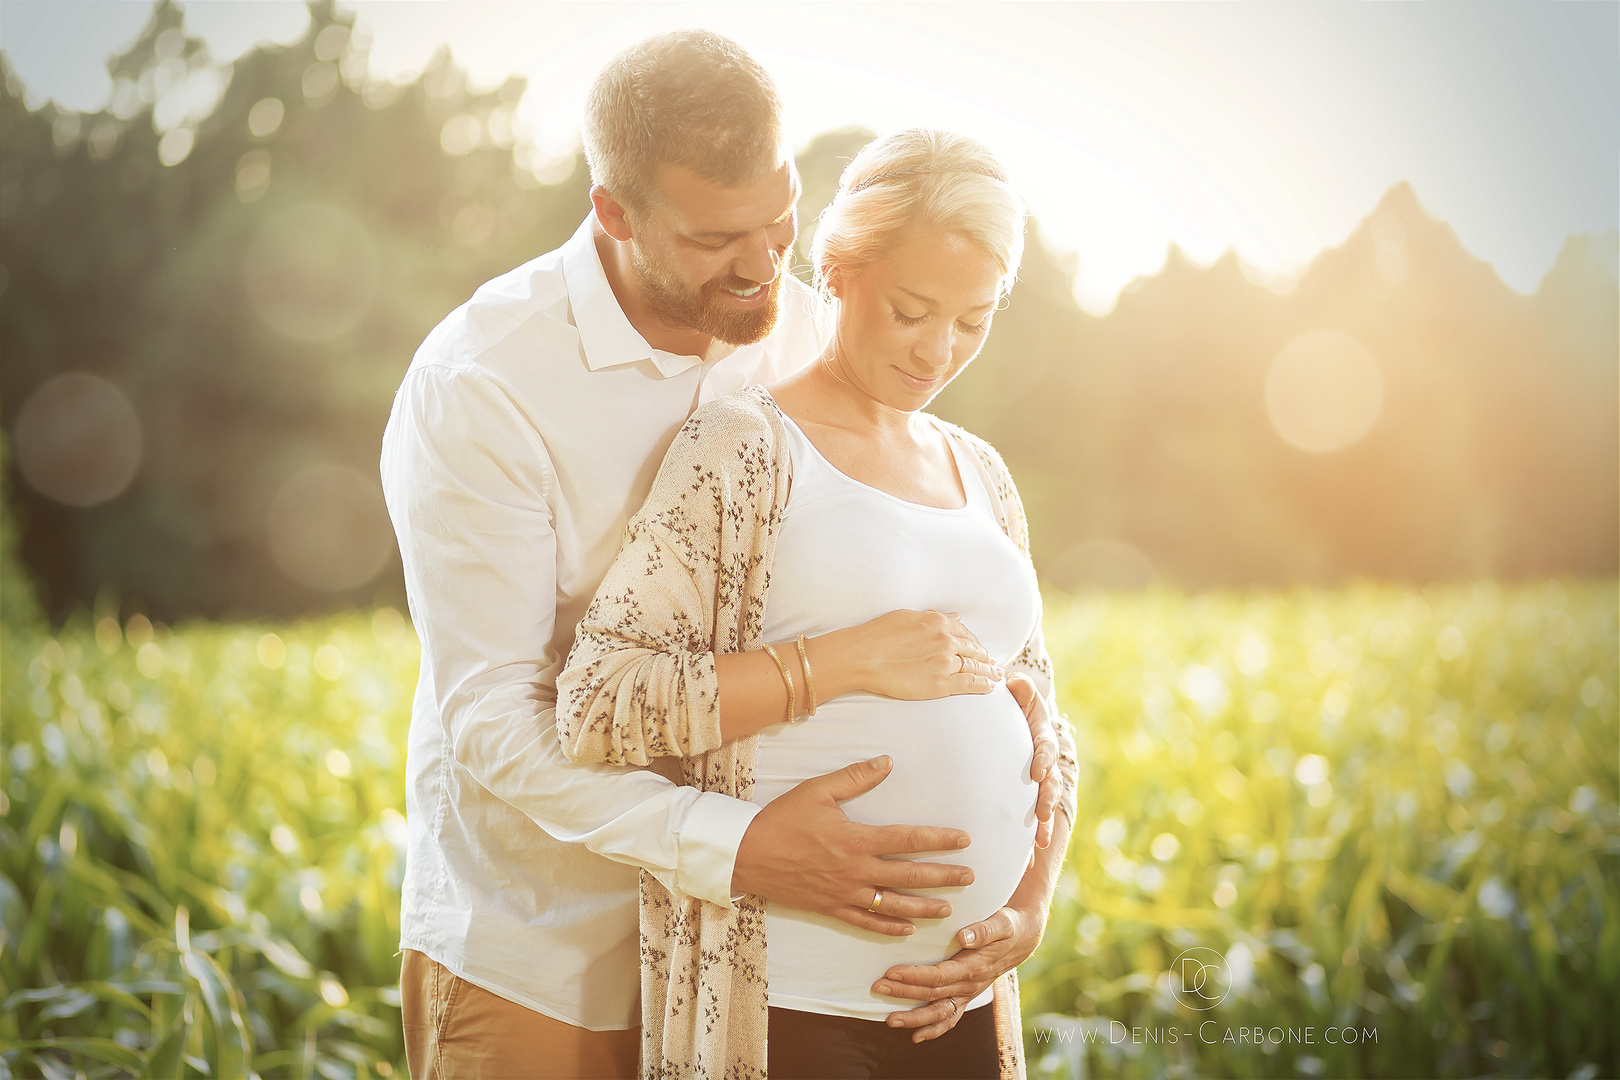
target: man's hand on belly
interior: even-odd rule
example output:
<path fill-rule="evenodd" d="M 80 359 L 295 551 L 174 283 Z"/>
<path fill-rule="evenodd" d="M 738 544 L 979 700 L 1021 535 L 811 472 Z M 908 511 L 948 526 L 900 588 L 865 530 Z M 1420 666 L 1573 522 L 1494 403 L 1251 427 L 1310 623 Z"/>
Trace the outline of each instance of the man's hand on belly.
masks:
<path fill-rule="evenodd" d="M 733 892 L 754 894 L 784 906 L 832 916 L 859 928 L 901 937 L 913 932 L 912 918 L 941 919 L 951 914 L 947 901 L 895 891 L 970 885 L 973 871 L 963 866 L 884 858 L 888 856 L 967 848 L 970 837 L 962 830 L 908 825 L 871 826 L 850 821 L 838 805 L 873 789 L 888 776 L 893 762 L 886 755 L 804 781 L 769 803 L 753 820 L 741 841 L 733 874 Z M 883 890 L 877 913 L 871 910 L 876 890 Z"/>

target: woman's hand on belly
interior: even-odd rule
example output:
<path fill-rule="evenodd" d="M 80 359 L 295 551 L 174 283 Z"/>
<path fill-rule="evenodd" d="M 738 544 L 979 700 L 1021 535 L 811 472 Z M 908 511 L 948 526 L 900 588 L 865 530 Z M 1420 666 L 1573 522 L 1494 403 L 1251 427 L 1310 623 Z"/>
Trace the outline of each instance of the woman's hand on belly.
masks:
<path fill-rule="evenodd" d="M 796 650 L 793 642 L 784 642 L 774 659 L 763 649 L 740 653 L 716 653 L 714 661 L 719 693 L 719 725 L 722 742 L 729 742 L 754 734 L 783 720 L 797 720 L 817 705 L 860 692 L 901 700 L 933 700 L 960 695 L 984 695 L 993 692 L 1005 677 L 1001 668 L 956 613 L 898 610 L 854 626 L 812 637 L 801 636 Z"/>
<path fill-rule="evenodd" d="M 908 965 L 895 967 L 873 986 L 875 994 L 926 1001 L 925 1005 L 889 1015 L 888 1026 L 914 1028 L 913 1043 L 935 1038 L 954 1027 L 965 1005 L 991 985 L 1002 974 L 1017 967 L 1033 953 L 1044 933 L 1044 921 L 1010 903 L 982 922 L 963 929 L 962 936 L 973 933 L 975 946 L 963 949 L 940 963 L 929 965 Z"/>
<path fill-rule="evenodd" d="M 1002 974 L 1015 968 L 1031 956 L 1042 940 L 1054 890 L 1071 833 L 1066 818 L 1058 823 L 1051 846 L 1036 852 L 1027 871 L 1007 903 L 983 921 L 961 928 L 956 939 L 965 947 L 937 965 L 895 965 L 873 986 L 874 992 L 893 997 L 926 1001 L 924 1005 L 888 1015 L 889 1026 L 915 1029 L 913 1042 L 935 1038 L 954 1027 L 961 1014 L 951 1001 L 970 1000 Z"/>
<path fill-rule="evenodd" d="M 815 639 L 818 652 L 824 653 L 838 670 L 848 673 L 847 681 L 853 689 L 901 700 L 928 700 L 963 694 L 989 694 L 1003 678 L 1002 669 L 955 612 L 898 610 L 846 629 Z"/>
<path fill-rule="evenodd" d="M 1056 730 L 1044 702 L 1029 677 L 1021 673 L 1014 673 L 1006 678 L 1007 687 L 1022 710 L 1029 725 L 1034 748 L 1030 771 L 1030 778 L 1041 786 L 1036 811 L 1037 827 L 1035 845 L 1038 849 L 1046 849 L 1052 841 L 1056 808 L 1062 795 L 1063 777 L 1054 767 L 1059 756 Z"/>

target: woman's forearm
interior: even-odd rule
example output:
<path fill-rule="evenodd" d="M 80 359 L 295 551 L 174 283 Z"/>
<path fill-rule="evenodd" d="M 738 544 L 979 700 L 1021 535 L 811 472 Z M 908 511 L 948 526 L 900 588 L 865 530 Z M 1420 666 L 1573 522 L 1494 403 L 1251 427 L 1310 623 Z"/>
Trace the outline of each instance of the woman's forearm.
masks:
<path fill-rule="evenodd" d="M 1072 828 L 1066 813 L 1060 812 L 1054 814 L 1052 842 L 1046 847 L 1035 849 L 1033 859 L 1008 904 L 1037 917 L 1037 925 L 1044 928 L 1046 914 L 1058 882 Z"/>
<path fill-rule="evenodd" d="M 989 694 L 1003 675 L 1000 668 L 955 612 L 896 610 L 861 624 L 805 639 L 817 704 L 858 690 L 902 700 L 935 699 L 958 694 Z M 795 640 L 773 643 L 793 684 L 793 716 L 789 718 L 789 692 L 782 672 L 764 651 L 714 655 L 719 705 L 719 730 L 723 743 L 744 737 L 780 722 L 809 715 L 811 691 Z"/>
<path fill-rule="evenodd" d="M 748 652 L 715 655 L 715 665 L 718 688 L 721 736 L 727 742 L 742 738 L 787 719 L 788 691 L 780 669 L 763 649 Z M 807 716 L 810 709 L 810 683 L 813 679 L 817 704 L 865 688 L 863 667 L 854 632 L 848 629 L 805 639 L 811 678 L 807 678 L 795 640 L 773 644 L 794 685 L 795 720 Z"/>

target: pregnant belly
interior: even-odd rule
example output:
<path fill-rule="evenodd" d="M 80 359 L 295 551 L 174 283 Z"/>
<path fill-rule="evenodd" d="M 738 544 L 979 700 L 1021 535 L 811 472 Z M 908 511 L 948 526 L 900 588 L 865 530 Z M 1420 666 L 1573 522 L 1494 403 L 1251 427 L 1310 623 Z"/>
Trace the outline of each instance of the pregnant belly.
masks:
<path fill-rule="evenodd" d="M 903 824 L 943 826 L 967 830 L 973 841 L 967 850 L 904 857 L 968 865 L 975 873 L 973 885 L 925 891 L 949 900 L 954 912 L 942 921 L 917 920 L 915 934 L 900 939 L 857 929 L 835 919 L 768 905 L 767 948 L 771 1005 L 878 1020 L 908 1003 L 872 994 L 870 987 L 893 964 L 934 963 L 956 952 L 956 931 L 991 914 L 1007 902 L 1026 868 L 1033 845 L 1036 786 L 1028 777 L 1032 748 L 1026 720 L 1010 693 L 1000 687 L 990 696 L 960 696 L 924 702 L 903 702 L 866 695 L 850 695 L 822 705 L 816 716 L 796 725 L 777 725 L 762 734 L 756 766 L 755 802 L 765 804 L 807 778 L 886 753 L 894 760 L 893 771 L 879 787 L 841 805 L 850 819 L 874 825 Z"/>

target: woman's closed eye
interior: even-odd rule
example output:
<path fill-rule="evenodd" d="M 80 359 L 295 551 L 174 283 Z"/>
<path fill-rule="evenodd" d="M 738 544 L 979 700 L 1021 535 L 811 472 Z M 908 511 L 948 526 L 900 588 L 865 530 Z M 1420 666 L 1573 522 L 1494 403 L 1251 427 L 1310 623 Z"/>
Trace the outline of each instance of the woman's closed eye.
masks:
<path fill-rule="evenodd" d="M 919 325 L 926 321 L 928 317 L 928 313 L 916 316 L 909 316 L 898 309 L 893 309 L 893 317 L 895 321 L 901 325 L 909 327 Z"/>
<path fill-rule="evenodd" d="M 898 309 L 893 309 L 893 319 L 902 326 L 912 327 L 920 325 L 930 317 L 927 313 L 917 316 L 908 316 Z M 978 323 L 974 324 L 958 321 L 958 325 L 964 333 L 976 335 L 981 335 L 986 332 L 990 320 L 987 318 Z"/>

